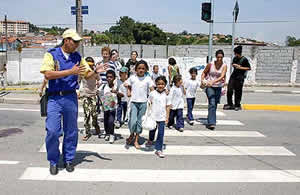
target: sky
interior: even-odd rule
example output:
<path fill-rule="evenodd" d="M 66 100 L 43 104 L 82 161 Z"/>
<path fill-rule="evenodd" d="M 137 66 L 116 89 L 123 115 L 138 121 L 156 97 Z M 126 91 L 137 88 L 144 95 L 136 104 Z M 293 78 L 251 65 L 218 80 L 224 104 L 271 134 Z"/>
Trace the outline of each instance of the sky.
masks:
<path fill-rule="evenodd" d="M 177 33 L 185 30 L 191 33 L 203 33 L 208 34 L 208 24 L 201 20 L 201 3 L 211 0 L 115 0 L 111 1 L 97 0 L 82 0 L 82 4 L 89 6 L 89 15 L 84 15 L 83 19 L 84 23 L 84 29 L 105 31 L 122 16 L 128 16 L 137 21 L 144 22 L 151 22 L 156 24 L 166 32 L 173 32 Z M 239 0 L 240 11 L 238 21 L 291 21 L 280 23 L 238 23 L 236 26 L 236 35 L 240 37 L 251 38 L 268 42 L 283 44 L 287 36 L 294 36 L 300 39 L 300 14 L 299 10 L 300 4 L 300 0 Z M 75 5 L 75 0 L 0 0 L 1 4 L 0 11 L 0 20 L 4 20 L 5 13 L 10 20 L 24 20 L 36 25 L 63 24 L 67 27 L 75 28 L 75 17 L 70 14 L 70 7 Z M 215 4 L 215 16 L 214 20 L 217 22 L 232 22 L 232 11 L 235 4 L 235 0 L 214 0 Z M 214 23 L 214 33 L 227 34 L 232 34 L 232 24 L 228 23 Z"/>

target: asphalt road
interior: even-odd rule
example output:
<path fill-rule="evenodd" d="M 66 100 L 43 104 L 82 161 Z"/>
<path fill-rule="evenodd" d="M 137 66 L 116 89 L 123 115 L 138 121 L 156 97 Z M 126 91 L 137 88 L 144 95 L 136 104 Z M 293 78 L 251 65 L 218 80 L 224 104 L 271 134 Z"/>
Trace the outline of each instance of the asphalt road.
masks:
<path fill-rule="evenodd" d="M 137 154 L 131 147 L 128 153 L 124 146 L 126 135 L 118 135 L 119 139 L 112 146 L 95 136 L 85 143 L 81 141 L 83 134 L 79 136 L 78 152 L 75 160 L 76 168 L 74 173 L 66 173 L 62 170 L 56 177 L 48 177 L 48 164 L 45 153 L 40 151 L 44 144 L 45 133 L 44 119 L 39 116 L 38 105 L 16 105 L 0 104 L 0 194 L 28 194 L 32 195 L 49 194 L 250 194 L 299 194 L 300 184 L 300 129 L 299 112 L 249 111 L 227 111 L 219 110 L 226 116 L 218 116 L 217 119 L 225 121 L 234 120 L 239 122 L 243 125 L 230 124 L 226 125 L 218 125 L 214 132 L 208 131 L 204 126 L 199 124 L 192 126 L 186 125 L 184 135 L 179 135 L 173 130 L 166 129 L 172 136 L 165 136 L 166 154 L 166 159 L 158 159 L 151 150 Z M 288 103 L 290 99 L 281 100 L 282 104 Z M 225 136 L 220 133 L 232 133 L 232 136 Z M 79 127 L 83 128 L 83 123 L 79 121 Z M 261 97 L 258 94 L 257 98 L 268 98 L 268 96 Z M 211 147 L 220 148 L 215 150 L 210 150 Z M 92 144 L 87 150 L 86 144 Z M 205 118 L 204 114 L 196 117 Z M 116 148 L 120 146 L 121 153 Z M 148 136 L 144 136 L 143 143 Z M 248 148 L 259 147 L 253 150 Z M 291 173 L 287 170 L 296 170 Z M 174 147 L 178 149 L 170 151 Z M 205 150 L 199 150 L 202 146 Z M 84 147 L 87 151 L 83 152 Z"/>

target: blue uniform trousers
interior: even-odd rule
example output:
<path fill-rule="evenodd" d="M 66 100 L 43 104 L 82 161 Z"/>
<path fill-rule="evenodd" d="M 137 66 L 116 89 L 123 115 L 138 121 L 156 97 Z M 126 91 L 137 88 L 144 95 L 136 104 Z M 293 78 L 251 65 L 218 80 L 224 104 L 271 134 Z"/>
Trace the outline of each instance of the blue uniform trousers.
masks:
<path fill-rule="evenodd" d="M 45 143 L 46 141 L 47 158 L 51 165 L 55 165 L 58 163 L 60 154 L 59 147 L 59 138 L 61 130 L 61 120 L 63 120 L 63 130 L 64 134 L 62 151 L 63 157 L 64 162 L 71 162 L 75 157 L 76 149 L 78 141 L 78 129 L 77 125 L 78 111 L 78 102 L 76 93 L 72 93 L 64 96 L 54 95 L 56 96 L 50 96 L 48 100 L 47 114 L 46 125 L 46 129 L 47 133 Z"/>

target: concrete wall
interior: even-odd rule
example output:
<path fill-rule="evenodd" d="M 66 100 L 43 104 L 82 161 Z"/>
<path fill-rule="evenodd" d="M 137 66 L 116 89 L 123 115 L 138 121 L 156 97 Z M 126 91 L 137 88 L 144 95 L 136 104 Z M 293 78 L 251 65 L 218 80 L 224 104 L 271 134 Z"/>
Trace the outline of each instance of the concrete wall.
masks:
<path fill-rule="evenodd" d="M 292 84 L 300 84 L 300 48 L 294 47 L 269 47 L 243 46 L 243 55 L 248 58 L 252 68 L 252 70 L 248 72 L 246 83 L 251 85 L 258 84 L 281 84 L 285 85 Z M 43 56 L 47 49 L 28 49 L 24 48 L 20 56 L 18 52 L 14 51 L 10 51 L 8 54 L 8 82 L 15 83 L 19 81 L 19 56 L 21 60 L 21 80 L 27 82 L 38 82 L 42 80 L 43 76 L 38 72 L 41 65 Z M 169 46 L 169 56 L 175 56 L 176 59 L 183 73 L 186 74 L 189 68 L 195 66 L 201 66 L 205 64 L 208 48 L 208 46 L 204 46 Z M 131 51 L 135 50 L 139 52 L 139 57 L 143 56 L 144 59 L 148 60 L 150 65 L 156 64 L 160 65 L 162 70 L 167 67 L 166 52 L 166 46 L 144 45 L 121 45 L 115 44 L 113 45 L 108 45 L 113 49 L 118 49 L 120 52 L 120 56 L 127 61 Z M 102 46 L 95 47 L 85 47 L 85 56 L 89 56 L 96 57 L 96 61 L 101 59 L 99 58 Z M 225 62 L 230 65 L 231 50 L 231 46 L 214 46 L 214 52 L 219 49 L 223 49 L 225 53 Z"/>

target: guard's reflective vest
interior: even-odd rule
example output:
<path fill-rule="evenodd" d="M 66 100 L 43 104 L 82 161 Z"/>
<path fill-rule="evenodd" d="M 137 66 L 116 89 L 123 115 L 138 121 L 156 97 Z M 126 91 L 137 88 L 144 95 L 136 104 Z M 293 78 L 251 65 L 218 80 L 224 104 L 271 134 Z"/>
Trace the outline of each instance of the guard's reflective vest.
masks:
<path fill-rule="evenodd" d="M 53 57 L 55 70 L 58 71 L 66 70 L 70 69 L 76 64 L 80 64 L 81 60 L 81 55 L 77 52 L 71 53 L 68 59 L 69 60 L 67 60 L 62 52 L 62 48 L 60 47 L 56 47 L 58 48 L 53 48 L 48 50 L 48 51 Z M 78 75 L 70 75 L 65 77 L 57 79 L 49 80 L 49 89 L 48 87 L 49 92 L 69 91 L 79 89 L 78 79 Z"/>

